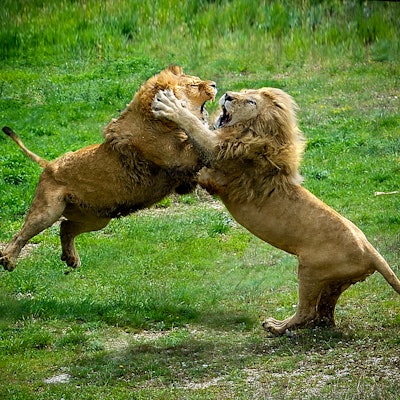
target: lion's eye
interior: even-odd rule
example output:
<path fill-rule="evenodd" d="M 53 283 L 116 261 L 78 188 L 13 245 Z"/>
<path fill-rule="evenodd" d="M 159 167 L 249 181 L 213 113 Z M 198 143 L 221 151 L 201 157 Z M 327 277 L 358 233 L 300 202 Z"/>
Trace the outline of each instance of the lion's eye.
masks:
<path fill-rule="evenodd" d="M 198 84 L 191 84 L 191 87 L 197 87 L 200 85 Z"/>
<path fill-rule="evenodd" d="M 252 105 L 256 105 L 256 101 L 252 99 L 250 99 L 249 98 L 248 103 Z"/>

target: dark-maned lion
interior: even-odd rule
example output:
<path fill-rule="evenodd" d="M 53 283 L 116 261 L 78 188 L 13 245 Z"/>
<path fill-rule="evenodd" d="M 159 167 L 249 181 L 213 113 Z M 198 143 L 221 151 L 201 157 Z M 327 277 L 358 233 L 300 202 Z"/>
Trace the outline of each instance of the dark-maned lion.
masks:
<path fill-rule="evenodd" d="M 280 89 L 264 88 L 258 90 L 244 90 L 240 92 L 228 92 L 219 100 L 222 111 L 215 124 L 216 130 L 211 132 L 197 120 L 186 106 L 169 91 L 159 92 L 152 105 L 157 117 L 173 121 L 182 127 L 191 139 L 203 161 L 209 168 L 205 168 L 200 172 L 199 183 L 211 193 L 219 196 L 235 219 L 255 235 L 274 246 L 297 256 L 299 261 L 298 270 L 299 300 L 296 313 L 291 317 L 282 321 L 270 318 L 263 323 L 265 329 L 275 334 L 281 334 L 288 330 L 313 325 L 334 326 L 334 310 L 339 296 L 351 285 L 366 278 L 375 271 L 379 271 L 393 288 L 400 294 L 400 282 L 387 263 L 356 226 L 333 210 L 300 185 L 302 179 L 298 170 L 304 148 L 304 139 L 298 127 L 295 112 L 297 106 L 291 97 Z"/>
<path fill-rule="evenodd" d="M 172 122 L 165 123 L 155 118 L 151 110 L 151 103 L 156 93 L 161 89 L 171 89 L 179 99 L 184 99 L 188 107 L 203 124 L 207 118 L 205 114 L 205 102 L 214 99 L 216 92 L 215 83 L 184 74 L 180 66 L 172 66 L 149 79 L 140 89 L 119 117 L 111 121 L 104 131 L 105 141 L 101 144 L 92 145 L 64 155 L 53 161 L 49 162 L 28 150 L 10 128 L 4 127 L 3 131 L 20 146 L 25 153 L 44 168 L 39 181 L 33 201 L 22 228 L 0 254 L 0 263 L 7 270 L 13 270 L 21 250 L 28 240 L 50 226 L 61 217 L 60 235 L 62 248 L 62 259 L 69 266 L 75 268 L 80 265 L 80 260 L 74 244 L 75 237 L 84 232 L 98 230 L 105 227 L 112 218 L 123 216 L 143 208 L 149 207 L 174 191 L 182 193 L 192 190 L 196 184 L 196 175 L 202 165 L 185 133 Z"/>

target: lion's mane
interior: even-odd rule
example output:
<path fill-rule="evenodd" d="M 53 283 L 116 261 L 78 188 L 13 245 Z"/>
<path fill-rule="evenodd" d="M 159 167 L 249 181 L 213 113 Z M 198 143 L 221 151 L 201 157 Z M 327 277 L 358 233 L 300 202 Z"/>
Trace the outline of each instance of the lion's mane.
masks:
<path fill-rule="evenodd" d="M 110 144 L 114 150 L 123 155 L 130 157 L 132 154 L 132 145 L 136 150 L 143 148 L 145 143 L 153 140 L 154 133 L 178 131 L 177 125 L 169 121 L 160 121 L 155 118 L 151 110 L 151 105 L 154 97 L 160 90 L 173 89 L 177 84 L 178 78 L 183 72 L 181 66 L 172 66 L 167 69 L 152 77 L 143 84 L 132 100 L 121 114 L 118 119 L 113 119 L 106 127 L 104 131 L 105 142 Z M 191 146 L 185 134 L 181 131 L 180 139 L 189 146 Z"/>
<path fill-rule="evenodd" d="M 296 113 L 297 105 L 291 97 L 286 95 L 284 99 L 278 99 L 273 103 L 273 107 L 266 108 L 254 119 L 246 123 L 240 123 L 230 127 L 226 127 L 219 131 L 220 140 L 217 151 L 217 156 L 212 170 L 224 172 L 229 176 L 229 191 L 232 201 L 253 201 L 262 203 L 271 192 L 275 190 L 288 192 L 291 185 L 298 185 L 302 183 L 303 179 L 299 171 L 301 161 L 305 146 L 305 139 L 297 123 Z"/>

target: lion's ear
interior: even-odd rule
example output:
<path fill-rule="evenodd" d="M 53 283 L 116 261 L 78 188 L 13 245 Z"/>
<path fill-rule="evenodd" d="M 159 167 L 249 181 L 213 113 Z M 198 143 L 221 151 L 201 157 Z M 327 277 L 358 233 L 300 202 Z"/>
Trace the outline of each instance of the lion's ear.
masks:
<path fill-rule="evenodd" d="M 174 65 L 170 65 L 172 66 L 169 66 L 168 70 L 173 73 L 173 74 L 178 76 L 183 74 L 183 70 L 181 66 Z"/>

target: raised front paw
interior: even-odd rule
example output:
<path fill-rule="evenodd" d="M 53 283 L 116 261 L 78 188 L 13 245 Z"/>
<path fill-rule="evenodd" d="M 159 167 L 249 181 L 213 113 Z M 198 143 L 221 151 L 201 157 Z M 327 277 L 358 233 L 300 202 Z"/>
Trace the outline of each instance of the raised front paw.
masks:
<path fill-rule="evenodd" d="M 154 115 L 158 118 L 166 118 L 175 122 L 178 122 L 177 119 L 178 114 L 187 107 L 186 101 L 177 99 L 175 95 L 172 90 L 163 90 L 159 91 L 153 100 L 152 105 L 152 110 Z"/>

